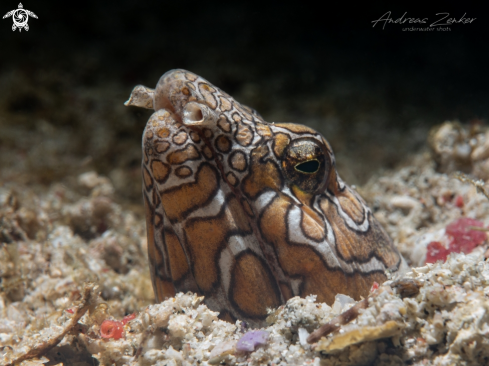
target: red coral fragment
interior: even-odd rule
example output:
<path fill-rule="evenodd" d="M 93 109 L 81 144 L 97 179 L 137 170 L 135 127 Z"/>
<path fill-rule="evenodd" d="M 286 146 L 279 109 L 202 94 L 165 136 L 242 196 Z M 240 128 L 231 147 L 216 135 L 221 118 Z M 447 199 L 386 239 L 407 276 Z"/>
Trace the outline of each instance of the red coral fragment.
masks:
<path fill-rule="evenodd" d="M 445 261 L 450 251 L 443 246 L 440 242 L 436 241 L 432 241 L 427 245 L 426 263 L 434 263 L 439 260 L 444 261 Z"/>
<path fill-rule="evenodd" d="M 456 195 L 455 202 L 455 206 L 460 208 L 464 207 L 464 201 L 462 196 L 458 195 L 457 197 Z"/>
<path fill-rule="evenodd" d="M 379 283 L 378 283 L 374 281 L 370 290 L 370 292 L 373 292 L 379 288 Z"/>
<path fill-rule="evenodd" d="M 131 313 L 133 314 L 128 315 L 123 318 L 121 322 L 125 325 L 130 321 L 136 318 L 136 314 L 135 313 Z"/>
<path fill-rule="evenodd" d="M 109 320 L 104 320 L 101 325 L 100 329 L 100 333 L 102 338 L 108 338 L 119 339 L 123 337 L 124 335 L 124 325 L 123 323 L 119 321 Z"/>
<path fill-rule="evenodd" d="M 483 228 L 483 223 L 477 220 L 463 217 L 450 224 L 446 227 L 445 232 L 449 237 L 449 247 L 447 248 L 439 242 L 435 241 L 429 243 L 427 247 L 426 263 L 433 263 L 439 260 L 445 261 L 449 253 L 469 253 L 475 249 L 479 245 L 485 242 L 487 236 L 484 231 L 475 230 L 471 228 L 478 227 Z"/>

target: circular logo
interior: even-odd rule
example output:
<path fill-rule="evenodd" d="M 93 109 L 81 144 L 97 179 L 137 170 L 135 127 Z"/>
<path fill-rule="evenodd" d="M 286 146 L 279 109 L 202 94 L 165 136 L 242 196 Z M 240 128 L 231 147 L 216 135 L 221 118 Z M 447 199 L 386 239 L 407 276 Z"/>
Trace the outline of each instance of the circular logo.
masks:
<path fill-rule="evenodd" d="M 13 20 L 14 23 L 17 27 L 22 28 L 27 24 L 28 20 L 28 15 L 25 9 L 16 9 L 13 14 L 12 16 Z"/>

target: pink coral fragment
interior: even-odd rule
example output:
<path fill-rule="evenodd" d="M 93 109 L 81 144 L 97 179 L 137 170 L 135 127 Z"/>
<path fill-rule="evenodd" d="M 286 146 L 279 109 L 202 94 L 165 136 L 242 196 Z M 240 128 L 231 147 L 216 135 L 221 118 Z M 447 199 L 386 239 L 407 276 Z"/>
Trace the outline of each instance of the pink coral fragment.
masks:
<path fill-rule="evenodd" d="M 469 253 L 475 249 L 479 245 L 485 242 L 487 236 L 484 231 L 476 230 L 472 229 L 478 227 L 483 228 L 483 223 L 477 220 L 463 217 L 448 225 L 445 230 L 445 234 L 449 237 L 449 245 L 447 249 L 441 242 L 435 241 L 429 243 L 427 247 L 426 263 L 433 263 L 439 260 L 445 261 L 449 253 Z"/>
<path fill-rule="evenodd" d="M 125 325 L 130 321 L 136 318 L 136 313 L 132 313 L 132 314 L 126 316 L 120 321 Z"/>
<path fill-rule="evenodd" d="M 486 240 L 487 236 L 484 231 L 474 230 L 471 228 L 476 227 L 483 228 L 483 223 L 477 220 L 463 217 L 452 223 L 447 226 L 445 231 L 447 235 L 451 236 L 449 250 L 452 252 L 457 252 L 470 253 L 476 247 L 481 244 Z"/>
<path fill-rule="evenodd" d="M 108 338 L 119 339 L 123 337 L 124 335 L 124 325 L 123 323 L 119 321 L 109 320 L 104 320 L 101 325 L 100 330 L 100 334 L 102 338 Z"/>

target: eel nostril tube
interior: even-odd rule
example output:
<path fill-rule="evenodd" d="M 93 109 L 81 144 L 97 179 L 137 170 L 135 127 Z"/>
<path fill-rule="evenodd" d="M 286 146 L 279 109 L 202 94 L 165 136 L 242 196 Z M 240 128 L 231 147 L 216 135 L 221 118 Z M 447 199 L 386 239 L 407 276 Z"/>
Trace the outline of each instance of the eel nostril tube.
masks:
<path fill-rule="evenodd" d="M 126 106 L 135 106 L 144 108 L 149 109 L 154 109 L 154 98 L 155 90 L 146 87 L 142 85 L 137 85 L 132 91 L 130 97 L 124 104 Z"/>
<path fill-rule="evenodd" d="M 200 103 L 193 102 L 189 102 L 184 106 L 183 111 L 183 123 L 186 125 L 206 125 L 217 122 L 216 121 L 215 115 L 212 110 L 205 105 Z"/>

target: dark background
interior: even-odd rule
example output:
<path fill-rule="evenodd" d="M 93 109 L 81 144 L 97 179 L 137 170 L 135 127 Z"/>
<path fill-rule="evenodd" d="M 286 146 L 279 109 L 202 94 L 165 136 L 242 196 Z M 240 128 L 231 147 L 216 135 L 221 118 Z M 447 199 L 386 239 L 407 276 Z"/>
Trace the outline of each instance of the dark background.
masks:
<path fill-rule="evenodd" d="M 484 7 L 461 2 L 445 2 L 442 6 L 365 4 L 361 8 L 348 1 L 342 4 L 295 2 L 253 5 L 228 2 L 160 2 L 129 1 L 42 2 L 23 1 L 24 8 L 33 11 L 39 18 L 29 20 L 30 31 L 12 32 L 12 18 L 0 21 L 0 148 L 3 179 L 50 183 L 67 175 L 93 169 L 121 183 L 115 186 L 125 198 L 139 200 L 140 137 L 149 112 L 121 106 L 134 86 L 141 83 L 153 88 L 161 74 L 172 68 L 185 68 L 197 73 L 244 103 L 256 108 L 267 120 L 304 123 L 320 130 L 331 143 L 336 152 L 340 171 L 349 183 L 363 183 L 380 169 L 391 168 L 424 147 L 429 128 L 446 120 L 458 120 L 463 123 L 486 123 L 489 116 L 489 63 L 487 13 Z M 372 26 L 372 22 L 388 11 L 395 20 L 407 12 L 406 17 L 437 19 L 436 13 L 449 12 L 451 17 L 478 18 L 470 24 L 453 24 L 450 31 L 413 32 L 401 31 L 406 27 L 427 27 L 419 24 L 392 24 Z M 3 14 L 17 7 L 17 1 L 3 1 L 0 7 Z M 30 174 L 20 174 L 19 169 L 28 170 Z"/>

